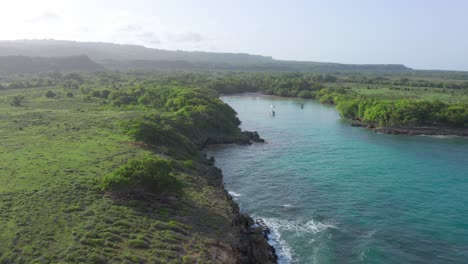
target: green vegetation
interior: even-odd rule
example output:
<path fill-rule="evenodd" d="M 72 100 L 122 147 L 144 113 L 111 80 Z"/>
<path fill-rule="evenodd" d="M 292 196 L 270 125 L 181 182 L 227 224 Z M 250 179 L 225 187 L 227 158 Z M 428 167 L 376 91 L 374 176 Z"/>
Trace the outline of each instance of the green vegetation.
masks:
<path fill-rule="evenodd" d="M 150 83 L 167 84 L 201 85 L 225 94 L 248 92 L 260 92 L 267 94 L 291 97 L 314 98 L 323 103 L 334 104 L 343 116 L 382 126 L 397 125 L 423 125 L 468 127 L 468 75 L 458 74 L 456 79 L 449 79 L 444 75 L 427 76 L 423 73 L 411 78 L 404 77 L 400 74 L 395 74 L 382 76 L 370 74 L 363 76 L 359 74 L 347 74 L 329 75 L 292 73 L 274 74 L 268 73 L 262 74 L 250 73 L 207 74 L 181 73 L 169 75 L 154 75 L 151 80 L 145 81 Z"/>
<path fill-rule="evenodd" d="M 215 263 L 224 255 L 216 245 L 220 242 L 237 245 L 239 230 L 231 224 L 234 214 L 231 204 L 225 197 L 220 176 L 198 150 L 211 137 L 238 137 L 240 133 L 234 111 L 218 99 L 215 91 L 182 87 L 135 84 L 130 86 L 131 79 L 104 81 L 105 75 L 81 77 L 80 89 L 68 88 L 61 84 L 69 81 L 63 76 L 57 78 L 57 86 L 0 90 L 0 133 L 2 160 L 0 167 L 0 263 L 178 263 L 190 261 L 201 263 Z M 106 90 L 115 95 L 107 99 L 102 96 Z M 11 105 L 15 98 L 21 98 L 19 107 Z M 94 91 L 100 91 L 101 97 L 88 97 Z M 45 96 L 48 92 L 55 94 L 53 98 Z M 122 100 L 122 96 L 130 99 Z"/>
<path fill-rule="evenodd" d="M 24 98 L 25 97 L 21 95 L 17 95 L 13 97 L 11 104 L 13 106 L 21 106 L 21 102 L 22 102 Z"/>
<path fill-rule="evenodd" d="M 173 166 L 170 160 L 164 159 L 157 157 L 149 157 L 142 159 L 132 159 L 125 165 L 117 169 L 111 174 L 107 175 L 102 178 L 102 189 L 105 190 L 134 191 L 135 189 L 139 191 L 143 190 L 164 192 L 163 191 L 175 189 L 179 184 L 176 178 L 171 175 L 171 171 L 173 170 Z"/>
<path fill-rule="evenodd" d="M 231 223 L 234 215 L 230 202 L 225 199 L 220 174 L 198 150 L 210 142 L 234 142 L 244 140 L 235 111 L 218 99 L 219 93 L 261 92 L 266 94 L 317 99 L 324 103 L 334 104 L 343 116 L 379 125 L 422 124 L 467 127 L 468 105 L 467 75 L 462 73 L 371 74 L 239 73 L 199 73 L 189 72 L 169 73 L 132 71 L 123 73 L 107 72 L 92 74 L 70 74 L 52 73 L 37 75 L 9 75 L 0 79 L 0 134 L 2 161 L 0 168 L 0 263 L 217 263 L 222 253 L 218 242 L 236 244 L 238 231 Z"/>
<path fill-rule="evenodd" d="M 50 90 L 46 92 L 45 96 L 48 98 L 52 98 L 56 97 L 56 95 L 52 90 L 51 92 Z"/>

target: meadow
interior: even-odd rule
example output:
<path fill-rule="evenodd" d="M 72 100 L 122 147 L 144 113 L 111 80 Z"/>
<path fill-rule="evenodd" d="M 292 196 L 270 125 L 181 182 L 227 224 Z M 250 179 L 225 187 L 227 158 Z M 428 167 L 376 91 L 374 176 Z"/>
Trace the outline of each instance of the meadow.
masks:
<path fill-rule="evenodd" d="M 217 241 L 230 241 L 232 206 L 224 197 L 224 190 L 204 176 L 211 173 L 210 169 L 192 161 L 175 161 L 174 178 L 183 183 L 180 191 L 161 195 L 155 194 L 144 199 L 126 199 L 101 190 L 100 180 L 131 159 L 140 159 L 158 151 L 136 141 L 123 131 L 122 123 L 157 111 L 139 108 L 122 108 L 110 106 L 107 99 L 86 96 L 75 90 L 66 90 L 61 86 L 0 91 L 0 151 L 1 155 L 0 172 L 0 263 L 194 263 L 211 263 L 218 250 Z M 12 100 L 17 95 L 23 96 L 20 106 L 11 106 Z M 49 91 L 55 92 L 55 97 L 49 99 L 44 95 Z M 66 95 L 70 92 L 74 93 L 73 98 Z"/>

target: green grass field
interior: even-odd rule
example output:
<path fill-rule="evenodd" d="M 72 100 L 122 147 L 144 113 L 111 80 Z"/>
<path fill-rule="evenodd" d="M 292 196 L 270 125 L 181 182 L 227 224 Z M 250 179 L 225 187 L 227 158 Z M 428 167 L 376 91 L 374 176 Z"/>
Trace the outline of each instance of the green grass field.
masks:
<path fill-rule="evenodd" d="M 231 206 L 222 197 L 222 189 L 211 185 L 207 178 L 200 176 L 209 173 L 202 168 L 177 170 L 176 177 L 184 183 L 181 191 L 171 196 L 157 197 L 151 202 L 113 199 L 99 189 L 99 179 L 130 159 L 147 156 L 150 152 L 134 142 L 121 131 L 120 122 L 145 114 L 143 110 L 125 110 L 104 105 L 104 99 L 84 100 L 83 96 L 66 97 L 63 89 L 56 88 L 42 89 L 32 89 L 0 91 L 0 151 L 1 155 L 0 172 L 0 263 L 195 263 L 211 263 L 216 250 L 214 241 L 230 240 L 226 235 L 230 229 Z M 21 106 L 10 106 L 11 98 L 18 94 L 25 96 Z M 47 90 L 54 90 L 59 98 L 48 99 L 44 95 Z"/>

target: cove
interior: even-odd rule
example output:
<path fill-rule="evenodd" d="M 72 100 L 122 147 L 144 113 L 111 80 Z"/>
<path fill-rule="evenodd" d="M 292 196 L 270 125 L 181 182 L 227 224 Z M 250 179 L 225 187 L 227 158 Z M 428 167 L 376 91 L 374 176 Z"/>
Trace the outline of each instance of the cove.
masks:
<path fill-rule="evenodd" d="M 468 139 L 457 137 L 406 136 L 377 134 L 364 128 L 352 127 L 347 121 L 342 119 L 334 108 L 311 100 L 301 100 L 248 94 L 220 97 L 237 112 L 243 130 L 258 131 L 266 143 L 247 146 L 233 145 L 210 146 L 206 152 L 216 158 L 216 166 L 223 170 L 225 186 L 237 202 L 242 210 L 256 218 L 262 218 L 272 230 L 271 243 L 277 250 L 281 263 L 467 263 L 468 253 Z M 275 116 L 269 114 L 274 104 Z"/>

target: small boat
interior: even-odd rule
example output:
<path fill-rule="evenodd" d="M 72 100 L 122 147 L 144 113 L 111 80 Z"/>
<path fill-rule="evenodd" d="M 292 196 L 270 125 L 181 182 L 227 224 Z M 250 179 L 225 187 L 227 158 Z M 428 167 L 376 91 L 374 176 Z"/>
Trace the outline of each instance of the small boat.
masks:
<path fill-rule="evenodd" d="M 272 109 L 270 114 L 272 114 L 270 115 L 274 117 L 276 113 L 275 112 L 273 109 L 276 107 L 272 104 L 270 106 L 271 110 Z"/>

